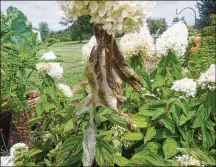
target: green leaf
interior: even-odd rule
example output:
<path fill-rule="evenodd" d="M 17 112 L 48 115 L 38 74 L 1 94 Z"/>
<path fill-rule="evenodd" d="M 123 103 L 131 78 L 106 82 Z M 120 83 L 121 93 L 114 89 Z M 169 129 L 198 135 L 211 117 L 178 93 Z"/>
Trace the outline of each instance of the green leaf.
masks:
<path fill-rule="evenodd" d="M 169 137 L 175 138 L 180 137 L 178 135 L 174 133 L 174 134 L 167 129 L 163 128 L 164 129 L 157 129 L 156 131 L 156 135 L 152 138 L 158 139 L 170 138 Z"/>
<path fill-rule="evenodd" d="M 181 108 L 184 114 L 187 115 L 188 113 L 188 108 L 187 101 L 183 99 L 179 99 L 179 103 L 178 103 L 180 108 Z"/>
<path fill-rule="evenodd" d="M 42 152 L 43 152 L 43 150 L 35 148 L 33 149 L 32 149 L 28 152 L 28 156 L 29 158 Z"/>
<path fill-rule="evenodd" d="M 128 162 L 129 164 L 129 160 L 124 157 L 123 157 L 119 155 L 114 155 L 114 163 L 118 165 L 119 166 L 123 166 L 127 164 Z"/>
<path fill-rule="evenodd" d="M 146 150 L 142 150 L 144 151 L 141 151 L 136 154 L 130 159 L 130 163 L 125 166 L 129 166 L 127 165 L 132 164 L 135 166 L 139 165 L 144 166 L 148 165 L 149 166 L 154 166 L 152 165 L 159 166 L 169 166 L 170 164 L 164 160 L 164 158 L 156 153 L 152 152 L 147 152 Z"/>
<path fill-rule="evenodd" d="M 71 119 L 65 124 L 63 133 L 67 132 L 73 129 L 73 120 Z"/>
<path fill-rule="evenodd" d="M 82 150 L 78 150 L 80 151 L 76 154 L 75 155 L 71 154 L 69 158 L 66 160 L 62 162 L 61 166 L 72 166 L 70 165 L 74 164 L 79 161 L 81 162 L 82 154 Z"/>
<path fill-rule="evenodd" d="M 105 140 L 101 138 L 99 138 L 97 139 L 96 150 L 96 161 L 99 166 L 114 166 L 114 151 L 110 145 Z"/>
<path fill-rule="evenodd" d="M 137 127 L 142 128 L 148 127 L 150 125 L 148 117 L 142 115 L 134 114 L 129 114 L 130 117 L 133 124 L 135 124 Z"/>
<path fill-rule="evenodd" d="M 163 157 L 155 153 L 151 152 L 145 154 L 143 154 L 143 157 L 146 157 L 144 158 L 153 164 L 153 165 L 158 166 L 169 166 L 169 163 L 165 161 Z"/>
<path fill-rule="evenodd" d="M 146 143 L 152 139 L 156 134 L 156 130 L 155 127 L 149 127 L 147 130 L 146 134 L 144 138 L 144 143 Z"/>
<path fill-rule="evenodd" d="M 165 159 L 166 159 L 173 157 L 176 153 L 177 155 L 178 150 L 176 149 L 178 146 L 176 141 L 172 138 L 168 138 L 164 141 L 163 145 L 163 149 L 165 157 Z"/>
<path fill-rule="evenodd" d="M 82 147 L 83 135 L 81 134 L 75 134 L 73 135 L 72 135 L 68 138 L 64 142 L 62 147 L 58 153 L 59 154 L 55 157 L 57 157 L 56 164 L 55 166 L 58 166 L 64 163 L 69 160 L 70 160 L 71 156 L 70 158 L 71 155 L 75 156 L 75 155 L 80 153 L 82 149 Z M 79 156 L 78 156 L 79 158 L 81 157 Z"/>
<path fill-rule="evenodd" d="M 37 116 L 43 115 L 42 114 L 44 110 L 44 104 L 47 103 L 47 99 L 46 95 L 41 95 L 36 105 L 36 112 Z"/>
<path fill-rule="evenodd" d="M 149 110 L 144 108 L 140 108 L 139 113 L 139 114 L 152 117 L 152 120 L 158 119 L 157 118 L 165 113 L 165 112 L 164 108 L 159 108 L 155 110 Z"/>
<path fill-rule="evenodd" d="M 23 166 L 23 164 L 24 166 L 23 161 L 18 161 L 14 163 L 16 167 L 17 166 Z"/>
<path fill-rule="evenodd" d="M 178 106 L 176 106 L 175 104 L 171 106 L 171 109 L 170 107 L 172 117 L 176 124 L 177 123 L 178 125 L 180 117 L 181 116 Z"/>
<path fill-rule="evenodd" d="M 153 166 L 153 164 L 149 162 L 149 161 L 144 158 L 142 157 L 144 157 L 141 153 L 140 151 L 139 153 L 138 153 L 134 155 L 133 156 L 129 161 L 129 163 L 125 165 L 125 167 L 130 166 L 134 167 L 135 166 Z"/>
<path fill-rule="evenodd" d="M 159 121 L 168 129 L 173 133 L 175 133 L 175 125 L 173 121 L 168 117 L 164 118 Z"/>
<path fill-rule="evenodd" d="M 201 128 L 202 139 L 203 143 L 202 144 L 204 148 L 208 150 L 213 144 L 214 146 L 215 138 L 215 132 L 207 129 L 206 126 L 207 125 L 202 125 Z"/>
<path fill-rule="evenodd" d="M 165 107 L 167 104 L 168 100 L 164 99 L 160 99 L 162 100 L 154 100 L 153 102 L 142 105 L 139 110 L 142 111 L 142 110 L 151 109 L 156 109 Z"/>
<path fill-rule="evenodd" d="M 47 166 L 52 166 L 52 165 L 48 159 L 44 158 L 44 160 Z"/>
<path fill-rule="evenodd" d="M 144 139 L 143 138 L 143 134 L 142 133 L 134 132 L 128 132 L 124 134 L 123 137 L 124 140 L 134 140 L 135 141 Z"/>
<path fill-rule="evenodd" d="M 211 111 L 212 113 L 216 113 L 216 102 L 215 104 L 216 98 L 216 90 L 212 90 L 214 91 L 209 91 L 208 94 L 208 105 L 211 106 Z"/>
<path fill-rule="evenodd" d="M 188 104 L 188 107 L 191 108 L 192 108 L 200 104 L 201 102 L 201 100 L 196 98 L 194 98 L 190 100 Z"/>
<path fill-rule="evenodd" d="M 144 148 L 144 150 L 156 153 L 159 153 L 162 148 L 161 144 L 154 142 L 148 142 Z"/>
<path fill-rule="evenodd" d="M 112 130 L 108 130 L 110 131 L 103 131 L 98 134 L 97 137 L 100 137 L 114 134 L 115 132 Z"/>
<path fill-rule="evenodd" d="M 205 106 L 207 105 L 202 104 L 199 108 L 195 117 L 195 119 L 193 123 L 192 128 L 196 128 L 199 127 L 205 123 L 209 116 L 211 111 L 211 107 L 209 106 Z"/>
<path fill-rule="evenodd" d="M 152 89 L 153 89 L 163 86 L 165 82 L 164 77 L 160 75 L 156 75 L 153 85 L 152 84 Z"/>
<path fill-rule="evenodd" d="M 104 114 L 103 116 L 107 118 L 109 120 L 115 124 L 116 124 L 122 127 L 127 129 L 127 123 L 124 121 L 125 120 L 120 117 L 116 115 L 112 114 Z"/>
<path fill-rule="evenodd" d="M 38 116 L 40 117 L 33 118 L 28 121 L 28 123 L 32 125 L 32 124 L 37 123 L 43 119 L 43 116 Z"/>
<path fill-rule="evenodd" d="M 180 117 L 179 124 L 181 126 L 187 122 L 188 121 L 192 119 L 195 115 L 196 111 L 194 109 L 193 111 L 189 111 L 187 116 L 186 117 L 183 113 Z"/>
<path fill-rule="evenodd" d="M 151 86 L 150 77 L 148 73 L 143 69 L 141 69 L 137 72 L 142 76 L 144 83 L 144 87 L 145 87 L 150 90 L 151 90 Z"/>
<path fill-rule="evenodd" d="M 45 103 L 44 106 L 44 110 L 48 111 L 54 108 L 55 105 L 52 103 Z"/>
<path fill-rule="evenodd" d="M 79 100 L 85 98 L 85 95 L 83 94 L 76 94 L 74 95 L 69 98 L 67 99 L 71 101 Z"/>

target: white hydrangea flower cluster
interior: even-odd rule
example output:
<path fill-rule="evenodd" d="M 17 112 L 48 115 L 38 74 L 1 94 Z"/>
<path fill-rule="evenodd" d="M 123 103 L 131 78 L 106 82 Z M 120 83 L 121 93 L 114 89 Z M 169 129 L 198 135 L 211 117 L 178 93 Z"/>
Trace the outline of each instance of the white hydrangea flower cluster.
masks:
<path fill-rule="evenodd" d="M 150 32 L 147 26 L 144 26 L 140 29 L 142 30 L 138 33 L 125 34 L 121 39 L 120 42 L 120 48 L 126 58 L 128 58 L 139 55 L 145 57 L 152 57 L 155 51 L 155 47 L 152 36 L 151 37 Z"/>
<path fill-rule="evenodd" d="M 57 58 L 55 54 L 53 53 L 55 52 L 50 51 L 45 53 L 44 54 L 41 58 L 42 59 L 50 60 L 55 59 Z"/>
<path fill-rule="evenodd" d="M 186 155 L 181 155 L 183 156 L 177 156 L 177 158 L 176 156 L 177 162 L 179 162 L 180 166 L 204 166 L 204 164 L 200 161 L 196 159 L 192 156 Z"/>
<path fill-rule="evenodd" d="M 188 30 L 186 26 L 183 22 L 180 21 L 175 24 L 174 24 L 163 33 L 159 39 L 157 39 L 156 46 L 157 53 L 160 55 L 167 56 L 169 50 L 173 51 L 177 56 L 183 56 L 186 51 L 186 49 L 188 45 Z"/>
<path fill-rule="evenodd" d="M 95 36 L 92 36 L 88 43 L 83 46 L 82 49 L 82 54 L 84 62 L 87 62 L 90 56 L 92 50 L 94 46 L 97 46 L 97 42 Z"/>
<path fill-rule="evenodd" d="M 106 29 L 108 34 L 115 34 L 116 31 L 123 32 L 128 32 L 139 31 L 140 28 L 143 24 L 143 20 L 150 16 L 151 15 L 151 11 L 155 4 L 154 2 L 148 1 L 104 1 L 100 0 L 102 1 L 57 1 L 60 6 L 60 7 L 64 12 L 68 20 L 77 20 L 79 16 L 88 15 L 92 16 L 90 21 L 95 23 L 102 24 L 103 24 L 103 28 L 105 31 Z"/>
<path fill-rule="evenodd" d="M 27 152 L 28 150 L 28 148 L 26 144 L 24 143 L 18 143 L 14 145 L 13 145 L 11 149 L 10 150 L 10 155 L 8 156 L 1 157 L 1 166 L 14 166 L 15 156 L 18 152 L 21 153 Z"/>
<path fill-rule="evenodd" d="M 71 97 L 73 94 L 70 87 L 67 85 L 60 83 L 56 86 L 58 87 L 60 91 L 62 91 L 63 94 L 67 97 Z"/>
<path fill-rule="evenodd" d="M 172 88 L 171 86 L 171 90 L 173 90 L 177 92 L 182 92 L 186 94 L 186 97 L 193 96 L 191 97 L 195 97 L 196 91 L 196 87 L 197 83 L 192 80 L 194 79 L 185 78 L 184 79 L 178 80 L 174 82 Z"/>
<path fill-rule="evenodd" d="M 47 74 L 51 76 L 53 78 L 59 79 L 61 78 L 63 73 L 63 69 L 60 64 L 60 63 L 55 62 L 49 63 L 41 62 L 37 64 L 36 63 L 36 68 L 39 73 L 43 74 Z M 57 58 L 54 54 L 53 52 L 48 52 L 44 54 L 41 59 L 52 60 L 50 59 L 55 59 Z"/>
<path fill-rule="evenodd" d="M 215 64 L 211 64 L 208 70 L 204 73 L 202 73 L 198 81 L 197 80 L 198 84 L 199 85 L 203 88 L 208 87 L 208 89 L 213 90 L 216 88 L 216 74 L 215 70 L 216 70 Z"/>

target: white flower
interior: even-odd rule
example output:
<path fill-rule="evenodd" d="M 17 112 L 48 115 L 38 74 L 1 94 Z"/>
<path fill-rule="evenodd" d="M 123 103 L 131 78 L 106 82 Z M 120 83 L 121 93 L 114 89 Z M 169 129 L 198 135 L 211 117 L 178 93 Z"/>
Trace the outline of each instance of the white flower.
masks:
<path fill-rule="evenodd" d="M 92 50 L 94 46 L 97 46 L 97 42 L 95 36 L 92 36 L 88 43 L 83 46 L 82 49 L 82 55 L 85 62 L 87 62 L 90 56 Z"/>
<path fill-rule="evenodd" d="M 55 54 L 53 54 L 55 53 L 51 51 L 49 52 L 44 53 L 44 55 L 40 58 L 43 59 L 49 60 L 56 59 L 57 58 Z"/>
<path fill-rule="evenodd" d="M 28 151 L 28 148 L 26 144 L 24 143 L 18 143 L 14 145 L 13 145 L 10 150 L 10 155 L 8 156 L 1 157 L 1 162 L 0 166 L 14 166 L 14 162 L 16 157 L 16 153 L 18 152 L 23 153 Z"/>
<path fill-rule="evenodd" d="M 195 97 L 196 91 L 196 82 L 193 81 L 193 79 L 185 78 L 184 79 L 178 80 L 174 82 L 172 88 L 171 86 L 171 90 L 173 90 L 177 92 L 182 92 L 186 94 L 186 97 L 193 96 L 191 97 Z"/>
<path fill-rule="evenodd" d="M 154 55 L 155 47 L 153 41 L 153 39 L 151 35 L 150 34 L 149 30 L 147 26 L 143 26 L 145 27 L 142 27 L 140 32 L 139 33 L 127 34 L 126 34 L 121 38 L 120 43 L 120 47 L 122 51 L 124 56 L 127 58 L 140 55 L 140 56 L 145 57 L 152 57 L 153 53 Z"/>
<path fill-rule="evenodd" d="M 202 162 L 196 159 L 192 156 L 187 155 L 184 155 L 180 156 L 176 156 L 177 162 L 179 162 L 180 166 L 204 166 Z"/>
<path fill-rule="evenodd" d="M 26 144 L 24 143 L 18 143 L 14 145 L 13 145 L 10 151 L 10 155 L 13 156 L 15 156 L 15 153 L 18 151 L 22 151 L 23 152 L 28 151 L 28 148 Z"/>
<path fill-rule="evenodd" d="M 202 73 L 198 81 L 197 80 L 198 84 L 199 85 L 203 88 L 207 87 L 211 90 L 214 90 L 216 87 L 216 74 L 215 69 L 216 71 L 215 64 L 211 64 L 208 70 L 204 73 Z"/>
<path fill-rule="evenodd" d="M 48 63 L 50 66 L 51 67 L 49 71 L 48 70 L 48 75 L 49 75 L 53 78 L 60 79 L 61 78 L 63 73 L 63 69 L 60 65 L 60 63 Z"/>
<path fill-rule="evenodd" d="M 157 39 L 156 45 L 156 49 L 158 54 L 162 54 L 163 56 L 167 56 L 169 50 L 173 51 L 177 56 L 183 56 L 186 51 L 186 49 L 188 45 L 188 30 L 186 26 L 183 22 L 179 21 L 179 22 L 175 24 L 164 32 L 159 39 Z"/>
<path fill-rule="evenodd" d="M 71 90 L 70 87 L 64 84 L 59 84 L 57 85 L 59 89 L 63 92 L 66 97 L 71 97 L 73 95 Z"/>
<path fill-rule="evenodd" d="M 48 72 L 51 68 L 51 67 L 48 63 L 44 63 L 42 62 L 37 64 L 36 63 L 36 68 L 39 73 L 44 74 L 48 73 Z"/>
<path fill-rule="evenodd" d="M 63 68 L 60 65 L 60 63 L 42 63 L 44 62 L 36 64 L 36 68 L 39 73 L 43 74 L 47 74 L 54 78 L 58 79 L 62 77 L 63 72 Z"/>
<path fill-rule="evenodd" d="M 71 20 L 75 20 L 80 16 L 89 14 L 91 17 L 91 22 L 97 23 L 105 25 L 104 28 L 109 34 L 113 34 L 117 31 L 131 32 L 139 30 L 143 23 L 143 20 L 150 16 L 152 8 L 154 7 L 155 3 L 150 1 L 144 1 L 146 2 L 138 1 L 58 1 L 58 5 L 59 4 L 61 9 L 65 12 L 67 19 Z"/>
<path fill-rule="evenodd" d="M 10 156 L 3 156 L 5 157 L 1 157 L 0 156 L 1 160 L 0 166 L 14 166 L 14 157 Z"/>

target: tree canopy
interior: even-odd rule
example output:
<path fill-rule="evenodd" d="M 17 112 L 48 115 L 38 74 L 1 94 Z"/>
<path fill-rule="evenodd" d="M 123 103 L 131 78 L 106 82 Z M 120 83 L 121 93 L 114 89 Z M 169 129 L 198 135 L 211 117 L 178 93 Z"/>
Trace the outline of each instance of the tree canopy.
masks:
<path fill-rule="evenodd" d="M 199 0 L 201 1 L 197 1 L 197 3 L 196 7 L 198 8 L 200 17 L 196 22 L 196 26 L 199 28 L 203 28 L 205 26 L 209 26 L 211 24 L 210 15 L 212 14 L 216 14 L 216 1 L 214 0 Z"/>
<path fill-rule="evenodd" d="M 49 27 L 47 22 L 40 22 L 39 25 L 39 29 L 41 34 L 42 40 L 43 41 L 48 37 L 50 29 L 49 31 Z"/>
<path fill-rule="evenodd" d="M 166 30 L 168 26 L 167 27 L 167 23 L 165 19 L 166 18 L 149 18 L 148 20 L 147 18 L 147 22 L 149 29 L 150 33 L 152 34 L 156 34 L 159 29 L 160 29 L 160 33 L 162 33 Z"/>
<path fill-rule="evenodd" d="M 67 26 L 70 30 L 72 35 L 72 39 L 75 40 L 79 40 L 81 42 L 83 39 L 85 35 L 91 36 L 92 34 L 92 24 L 90 22 L 90 16 L 86 15 L 82 16 L 81 16 L 75 21 L 69 21 L 65 18 L 63 17 L 59 23 L 62 25 Z"/>
<path fill-rule="evenodd" d="M 172 21 L 172 24 L 179 22 L 177 21 L 181 21 L 184 22 L 187 26 L 187 23 L 184 16 L 180 17 L 182 18 L 176 17 L 174 17 Z"/>

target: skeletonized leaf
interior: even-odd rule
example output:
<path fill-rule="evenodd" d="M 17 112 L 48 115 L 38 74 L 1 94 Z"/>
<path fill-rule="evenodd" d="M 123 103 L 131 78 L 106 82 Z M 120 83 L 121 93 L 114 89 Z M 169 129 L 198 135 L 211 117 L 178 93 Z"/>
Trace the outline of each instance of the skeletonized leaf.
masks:
<path fill-rule="evenodd" d="M 83 140 L 83 156 L 82 158 L 83 166 L 92 166 L 92 165 L 94 161 L 96 141 L 96 128 L 93 122 L 93 121 L 90 120 L 88 124 L 88 127 L 84 135 Z"/>

